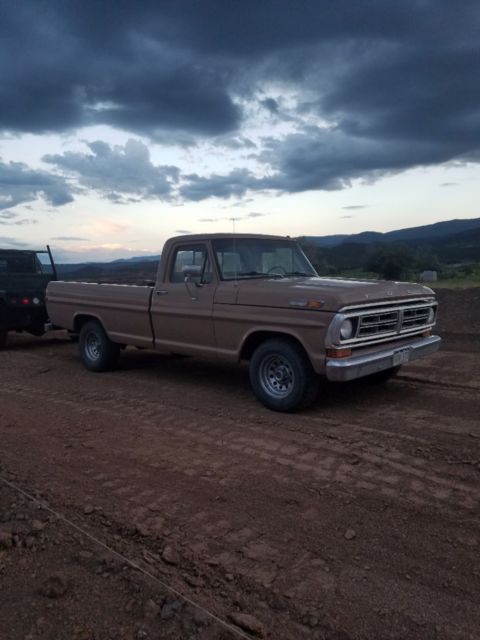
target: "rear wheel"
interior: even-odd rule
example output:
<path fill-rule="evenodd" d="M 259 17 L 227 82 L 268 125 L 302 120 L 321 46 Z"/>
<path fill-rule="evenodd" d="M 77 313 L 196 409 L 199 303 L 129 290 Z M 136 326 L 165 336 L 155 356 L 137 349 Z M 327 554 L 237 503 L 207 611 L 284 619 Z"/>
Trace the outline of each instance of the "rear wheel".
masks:
<path fill-rule="evenodd" d="M 267 407 L 275 411 L 290 412 L 305 408 L 314 402 L 318 392 L 319 380 L 313 369 L 309 360 L 302 348 L 295 342 L 280 338 L 267 340 L 256 349 L 250 361 L 250 380 L 252 388 L 257 398 Z"/>
<path fill-rule="evenodd" d="M 26 328 L 26 331 L 32 335 L 38 337 L 44 336 L 45 332 L 44 325 L 42 324 L 35 324 Z"/>
<path fill-rule="evenodd" d="M 108 337 L 103 327 L 98 321 L 89 321 L 82 327 L 79 338 L 81 358 L 86 368 L 91 371 L 99 372 L 111 370 L 117 365 L 120 351 L 120 345 L 112 342 Z"/>

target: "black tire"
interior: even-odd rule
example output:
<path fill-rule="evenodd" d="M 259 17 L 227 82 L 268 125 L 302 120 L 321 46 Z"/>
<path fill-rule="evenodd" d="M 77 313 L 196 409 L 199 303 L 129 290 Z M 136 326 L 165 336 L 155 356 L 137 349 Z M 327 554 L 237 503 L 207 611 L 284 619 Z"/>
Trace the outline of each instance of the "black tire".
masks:
<path fill-rule="evenodd" d="M 45 334 L 45 330 L 43 325 L 33 325 L 31 326 L 26 328 L 26 331 L 32 335 L 36 337 L 40 337 L 44 335 Z"/>
<path fill-rule="evenodd" d="M 389 380 L 397 375 L 401 368 L 401 365 L 395 367 L 383 370 L 373 374 L 371 374 L 365 377 L 365 381 L 369 383 L 376 384 L 383 384 L 388 382 Z"/>
<path fill-rule="evenodd" d="M 259 345 L 253 354 L 249 365 L 250 380 L 253 392 L 263 405 L 270 409 L 281 412 L 292 412 L 305 408 L 314 402 L 318 394 L 319 378 L 315 373 L 307 356 L 301 346 L 291 340 L 279 338 L 272 338 Z"/>
<path fill-rule="evenodd" d="M 80 353 L 83 363 L 88 370 L 96 372 L 101 372 L 111 370 L 117 365 L 120 351 L 120 345 L 112 342 L 108 337 L 103 327 L 98 321 L 93 320 L 84 324 L 81 329 L 79 339 Z"/>

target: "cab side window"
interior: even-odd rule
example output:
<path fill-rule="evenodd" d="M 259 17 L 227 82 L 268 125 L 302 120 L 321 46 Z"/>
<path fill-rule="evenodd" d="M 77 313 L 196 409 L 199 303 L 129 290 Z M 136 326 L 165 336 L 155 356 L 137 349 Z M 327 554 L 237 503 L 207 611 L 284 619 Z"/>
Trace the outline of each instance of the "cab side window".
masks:
<path fill-rule="evenodd" d="M 212 281 L 212 270 L 206 246 L 204 245 L 189 245 L 179 247 L 175 252 L 170 277 L 170 281 L 174 283 L 183 283 L 185 279 L 184 267 L 198 267 L 198 275 L 189 277 L 192 282 L 207 284 Z"/>

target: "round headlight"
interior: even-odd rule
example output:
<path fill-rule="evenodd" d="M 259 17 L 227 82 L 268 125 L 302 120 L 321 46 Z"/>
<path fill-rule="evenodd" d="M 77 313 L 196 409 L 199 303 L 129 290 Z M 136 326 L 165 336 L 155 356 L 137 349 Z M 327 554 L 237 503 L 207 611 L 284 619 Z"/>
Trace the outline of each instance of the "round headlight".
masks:
<path fill-rule="evenodd" d="M 430 308 L 427 319 L 427 324 L 431 324 L 434 322 L 435 318 L 435 311 L 433 307 L 431 308 Z"/>
<path fill-rule="evenodd" d="M 347 340 L 351 338 L 353 334 L 353 324 L 351 320 L 349 319 L 345 319 L 347 320 L 344 320 L 340 328 L 340 335 L 343 340 Z"/>

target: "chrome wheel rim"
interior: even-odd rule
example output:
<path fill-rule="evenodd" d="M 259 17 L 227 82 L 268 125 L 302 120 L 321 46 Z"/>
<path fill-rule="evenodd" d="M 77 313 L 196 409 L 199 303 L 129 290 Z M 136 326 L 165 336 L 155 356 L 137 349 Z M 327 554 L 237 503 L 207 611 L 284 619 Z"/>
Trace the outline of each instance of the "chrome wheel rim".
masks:
<path fill-rule="evenodd" d="M 101 346 L 99 337 L 93 332 L 89 332 L 85 338 L 85 352 L 87 356 L 90 360 L 97 360 L 101 355 Z"/>
<path fill-rule="evenodd" d="M 260 382 L 264 390 L 269 395 L 276 398 L 283 398 L 287 396 L 292 392 L 295 382 L 295 377 L 293 369 L 289 361 L 284 357 L 278 354 L 272 354 L 264 358 L 261 363 L 259 373 Z"/>

